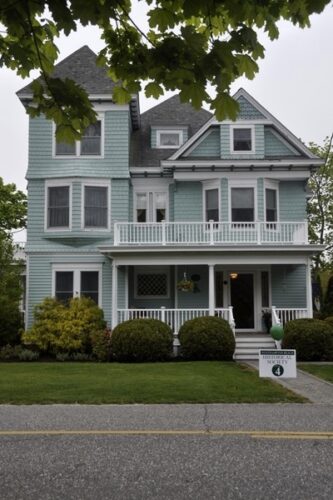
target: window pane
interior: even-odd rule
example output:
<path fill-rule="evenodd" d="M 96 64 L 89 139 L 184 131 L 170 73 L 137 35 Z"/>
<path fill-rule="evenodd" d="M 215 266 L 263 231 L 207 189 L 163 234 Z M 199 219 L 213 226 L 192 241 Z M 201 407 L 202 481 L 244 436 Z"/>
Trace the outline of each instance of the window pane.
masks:
<path fill-rule="evenodd" d="M 266 221 L 270 221 L 269 222 L 278 220 L 277 219 L 277 203 L 276 190 L 272 189 L 266 189 Z"/>
<path fill-rule="evenodd" d="M 231 192 L 232 214 L 232 221 L 241 222 L 254 221 L 254 188 L 232 188 Z"/>
<path fill-rule="evenodd" d="M 58 186 L 56 187 L 48 187 L 48 227 L 69 227 L 69 186 Z"/>
<path fill-rule="evenodd" d="M 160 133 L 160 145 L 163 146 L 179 146 L 180 144 L 180 134 L 178 133 L 174 133 L 170 132 L 166 133 L 167 132 L 163 133 Z"/>
<path fill-rule="evenodd" d="M 233 133 L 234 151 L 251 151 L 252 147 L 251 136 L 251 129 L 241 128 L 239 129 L 233 129 Z"/>
<path fill-rule="evenodd" d="M 87 186 L 85 188 L 85 227 L 107 227 L 107 214 L 108 208 L 107 195 L 108 191 L 107 187 Z"/>
<path fill-rule="evenodd" d="M 160 222 L 165 219 L 166 213 L 166 193 L 155 193 L 155 211 L 156 222 Z"/>
<path fill-rule="evenodd" d="M 81 139 L 81 155 L 101 155 L 101 121 L 97 121 L 97 122 L 88 126 L 83 135 Z"/>
<path fill-rule="evenodd" d="M 70 144 L 66 142 L 60 142 L 56 141 L 56 150 L 55 154 L 60 156 L 61 155 L 70 155 L 75 156 L 76 154 L 76 143 Z"/>
<path fill-rule="evenodd" d="M 81 296 L 89 297 L 93 300 L 98 304 L 98 274 L 100 274 L 96 271 L 82 271 L 81 274 Z"/>
<path fill-rule="evenodd" d="M 55 288 L 55 295 L 57 299 L 63 302 L 67 302 L 71 298 L 73 297 L 73 271 L 60 271 L 55 274 L 56 281 Z"/>
<path fill-rule="evenodd" d="M 144 296 L 149 297 L 153 296 L 160 297 L 167 296 L 168 289 L 167 280 L 167 273 L 150 273 L 148 274 L 137 274 L 137 296 Z"/>
<path fill-rule="evenodd" d="M 205 190 L 205 194 L 206 200 L 205 198 L 206 208 L 206 221 L 212 220 L 217 221 L 219 220 L 219 212 L 218 193 L 218 189 L 212 189 L 210 190 Z"/>

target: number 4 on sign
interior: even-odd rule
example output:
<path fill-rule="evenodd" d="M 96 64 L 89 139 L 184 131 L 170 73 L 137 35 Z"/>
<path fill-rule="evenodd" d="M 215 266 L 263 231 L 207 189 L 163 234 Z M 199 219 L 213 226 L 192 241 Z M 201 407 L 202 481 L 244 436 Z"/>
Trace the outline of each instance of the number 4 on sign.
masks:
<path fill-rule="evenodd" d="M 282 366 L 277 364 L 272 367 L 272 371 L 273 375 L 274 375 L 278 377 L 282 376 L 284 372 L 284 370 Z"/>

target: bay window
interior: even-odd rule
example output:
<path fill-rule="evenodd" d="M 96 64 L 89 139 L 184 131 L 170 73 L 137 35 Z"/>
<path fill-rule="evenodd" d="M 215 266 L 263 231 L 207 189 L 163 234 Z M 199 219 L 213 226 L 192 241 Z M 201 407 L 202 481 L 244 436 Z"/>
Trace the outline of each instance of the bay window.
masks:
<path fill-rule="evenodd" d="M 69 228 L 70 224 L 70 185 L 58 185 L 56 186 L 48 186 L 47 191 L 47 228 Z"/>
<path fill-rule="evenodd" d="M 162 220 L 166 220 L 167 214 L 167 192 L 135 192 L 135 220 L 142 223 L 149 222 L 161 222 Z"/>
<path fill-rule="evenodd" d="M 231 220 L 234 222 L 253 222 L 255 219 L 255 203 L 254 188 L 248 187 L 236 187 L 231 189 Z"/>
<path fill-rule="evenodd" d="M 218 220 L 219 222 L 219 192 L 218 188 L 213 188 L 215 189 L 205 189 L 204 194 L 205 192 L 205 220 L 208 221 L 212 220 L 217 222 Z"/>
<path fill-rule="evenodd" d="M 266 208 L 266 212 L 265 214 L 267 223 L 268 222 L 276 222 L 277 220 L 277 190 L 275 189 L 266 188 L 265 192 Z"/>
<path fill-rule="evenodd" d="M 108 228 L 108 194 L 109 188 L 106 186 L 84 185 L 84 228 Z"/>

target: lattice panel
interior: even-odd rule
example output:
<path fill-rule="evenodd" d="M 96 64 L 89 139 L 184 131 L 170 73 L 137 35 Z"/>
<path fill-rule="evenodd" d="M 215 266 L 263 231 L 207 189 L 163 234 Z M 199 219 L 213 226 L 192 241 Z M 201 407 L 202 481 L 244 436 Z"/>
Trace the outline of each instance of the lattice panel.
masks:
<path fill-rule="evenodd" d="M 167 274 L 150 273 L 148 274 L 137 274 L 137 296 L 167 296 Z"/>

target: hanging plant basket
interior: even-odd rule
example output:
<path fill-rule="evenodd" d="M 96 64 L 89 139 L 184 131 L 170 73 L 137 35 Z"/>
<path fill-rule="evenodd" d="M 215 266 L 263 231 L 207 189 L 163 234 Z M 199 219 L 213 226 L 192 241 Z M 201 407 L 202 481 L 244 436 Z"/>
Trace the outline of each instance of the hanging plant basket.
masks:
<path fill-rule="evenodd" d="M 178 291 L 187 292 L 193 292 L 195 284 L 194 281 L 187 278 L 186 273 L 184 273 L 184 278 L 178 282 L 177 283 L 177 289 Z"/>

